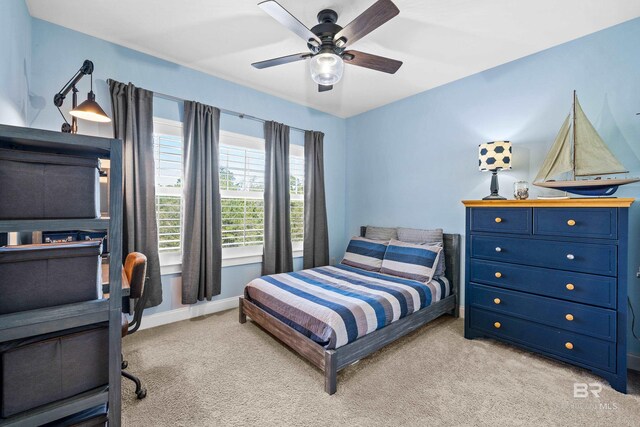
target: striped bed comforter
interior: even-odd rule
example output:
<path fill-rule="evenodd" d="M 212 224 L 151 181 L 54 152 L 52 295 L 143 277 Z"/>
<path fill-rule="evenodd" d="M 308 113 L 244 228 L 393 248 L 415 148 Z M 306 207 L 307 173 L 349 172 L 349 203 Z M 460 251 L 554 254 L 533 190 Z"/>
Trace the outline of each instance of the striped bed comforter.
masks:
<path fill-rule="evenodd" d="M 450 286 L 446 278 L 435 278 L 429 283 L 425 283 L 360 269 L 344 265 L 337 265 L 304 270 L 297 272 L 264 276 L 250 282 L 245 289 L 245 297 L 250 301 L 262 309 L 328 349 L 338 348 L 432 304 L 450 295 Z"/>

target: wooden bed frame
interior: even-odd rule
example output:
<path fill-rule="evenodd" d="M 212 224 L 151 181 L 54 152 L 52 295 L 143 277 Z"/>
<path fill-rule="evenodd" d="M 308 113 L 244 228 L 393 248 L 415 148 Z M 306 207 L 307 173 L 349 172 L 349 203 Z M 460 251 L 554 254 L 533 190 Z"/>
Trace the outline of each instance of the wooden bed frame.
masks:
<path fill-rule="evenodd" d="M 347 366 L 369 355 L 390 343 L 428 323 L 444 314 L 459 316 L 460 266 L 460 234 L 444 234 L 444 241 L 446 276 L 453 291 L 451 295 L 435 303 L 369 334 L 359 338 L 355 341 L 333 350 L 329 350 L 302 334 L 260 308 L 243 297 L 239 297 L 239 323 L 245 323 L 247 316 L 323 372 L 325 380 L 325 391 L 330 395 L 335 393 L 337 388 L 337 373 Z M 364 236 L 365 227 L 361 227 L 361 236 Z"/>

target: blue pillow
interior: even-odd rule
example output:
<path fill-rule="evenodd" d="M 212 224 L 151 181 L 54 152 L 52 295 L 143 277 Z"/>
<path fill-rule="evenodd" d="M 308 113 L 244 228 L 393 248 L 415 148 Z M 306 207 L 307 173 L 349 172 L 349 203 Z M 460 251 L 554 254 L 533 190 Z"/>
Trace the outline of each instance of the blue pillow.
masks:
<path fill-rule="evenodd" d="M 380 272 L 396 276 L 424 282 L 428 282 L 432 279 L 437 267 L 442 247 L 437 245 L 430 246 L 407 243 L 395 240 L 391 240 L 385 253 Z"/>
<path fill-rule="evenodd" d="M 388 242 L 386 241 L 373 240 L 359 237 L 353 237 L 348 246 L 343 259 L 341 263 L 350 266 L 370 271 L 380 271 L 382 263 L 387 247 Z"/>

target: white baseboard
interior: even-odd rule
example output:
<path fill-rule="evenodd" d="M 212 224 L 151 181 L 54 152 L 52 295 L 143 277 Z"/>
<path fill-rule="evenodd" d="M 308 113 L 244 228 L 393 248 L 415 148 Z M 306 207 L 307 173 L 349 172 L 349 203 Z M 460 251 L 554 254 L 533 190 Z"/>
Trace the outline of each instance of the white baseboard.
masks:
<path fill-rule="evenodd" d="M 147 329 L 163 325 L 193 318 L 226 310 L 238 307 L 238 296 L 233 297 L 217 300 L 167 311 L 143 316 L 141 324 L 140 330 Z"/>
<path fill-rule="evenodd" d="M 627 356 L 627 365 L 628 369 L 634 370 L 640 372 L 640 355 L 639 355 L 628 353 Z"/>
<path fill-rule="evenodd" d="M 460 318 L 464 318 L 465 317 L 464 313 L 465 315 L 465 307 L 461 305 L 459 308 L 459 314 Z"/>

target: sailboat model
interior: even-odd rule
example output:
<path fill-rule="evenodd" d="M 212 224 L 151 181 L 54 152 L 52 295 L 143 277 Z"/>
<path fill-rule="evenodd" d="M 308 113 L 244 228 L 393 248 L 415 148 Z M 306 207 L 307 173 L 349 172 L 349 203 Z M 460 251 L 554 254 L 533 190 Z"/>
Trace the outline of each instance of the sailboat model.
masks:
<path fill-rule="evenodd" d="M 534 185 L 586 196 L 609 196 L 614 194 L 620 185 L 640 181 L 640 178 L 612 178 L 602 179 L 601 175 L 629 173 L 611 152 L 596 131 L 582 109 L 574 92 L 572 112 L 566 118 L 556 138 L 554 143 L 534 181 Z M 566 180 L 558 180 L 548 179 L 561 176 L 571 178 Z M 590 179 L 579 177 L 596 177 Z"/>

